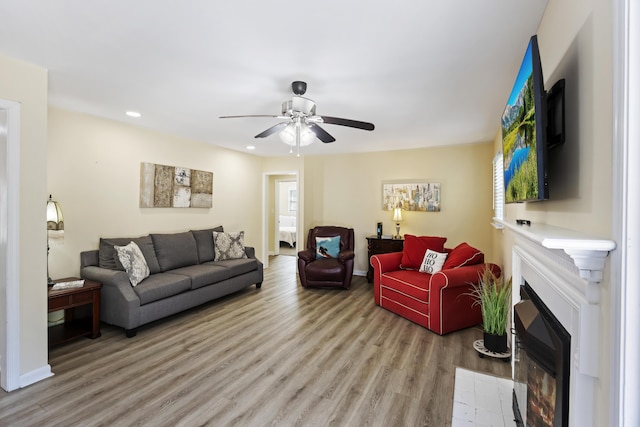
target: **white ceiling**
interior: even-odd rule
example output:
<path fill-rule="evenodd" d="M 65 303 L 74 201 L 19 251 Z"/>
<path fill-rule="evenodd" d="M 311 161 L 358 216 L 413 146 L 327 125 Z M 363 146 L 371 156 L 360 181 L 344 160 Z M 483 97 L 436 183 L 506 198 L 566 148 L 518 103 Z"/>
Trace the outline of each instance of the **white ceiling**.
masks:
<path fill-rule="evenodd" d="M 318 142 L 302 149 L 303 154 L 331 154 L 389 150 L 492 141 L 498 130 L 500 117 L 531 34 L 535 34 L 548 0 L 417 0 L 371 1 L 325 0 L 321 2 L 264 0 L 207 1 L 203 0 L 1 0 L 0 54 L 37 64 L 49 70 L 49 104 L 54 106 L 133 124 L 241 151 L 250 143 L 256 146 L 255 154 L 263 156 L 288 155 L 289 148 L 275 135 L 260 140 L 252 137 L 278 122 L 275 118 L 218 119 L 220 115 L 279 114 L 282 102 L 291 98 L 290 82 L 303 79 L 309 85 L 305 96 L 316 101 L 318 114 L 372 122 L 377 128 L 372 132 L 333 125 L 322 126 L 338 140 L 328 145 Z M 123 114 L 130 109 L 143 113 L 140 119 L 131 119 Z"/>

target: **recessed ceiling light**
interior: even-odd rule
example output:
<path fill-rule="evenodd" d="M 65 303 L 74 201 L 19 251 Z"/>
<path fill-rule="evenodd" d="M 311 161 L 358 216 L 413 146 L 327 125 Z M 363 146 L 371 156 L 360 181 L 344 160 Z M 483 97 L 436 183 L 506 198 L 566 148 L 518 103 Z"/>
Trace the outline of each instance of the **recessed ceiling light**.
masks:
<path fill-rule="evenodd" d="M 134 111 L 127 111 L 126 114 L 127 116 L 137 118 L 141 117 L 141 113 Z"/>
<path fill-rule="evenodd" d="M 245 147 L 247 148 L 245 149 L 251 150 L 255 150 L 255 146 L 250 145 Z"/>

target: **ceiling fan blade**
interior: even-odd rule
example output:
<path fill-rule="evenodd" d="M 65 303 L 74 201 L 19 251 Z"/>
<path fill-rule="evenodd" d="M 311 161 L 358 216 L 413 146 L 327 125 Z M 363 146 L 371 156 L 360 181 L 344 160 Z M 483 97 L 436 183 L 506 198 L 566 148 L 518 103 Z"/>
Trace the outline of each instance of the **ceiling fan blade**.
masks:
<path fill-rule="evenodd" d="M 222 119 L 225 118 L 236 118 L 255 117 L 263 117 L 276 118 L 280 118 L 283 116 L 273 115 L 232 115 L 228 116 L 220 116 L 218 117 Z"/>
<path fill-rule="evenodd" d="M 281 122 L 271 127 L 259 134 L 254 137 L 257 138 L 263 138 L 269 136 L 282 130 L 290 123 L 286 122 Z"/>
<path fill-rule="evenodd" d="M 335 138 L 319 126 L 315 124 L 308 124 L 309 129 L 315 134 L 318 139 L 325 143 L 330 143 L 335 141 Z"/>
<path fill-rule="evenodd" d="M 341 118 L 326 116 L 320 116 L 323 122 L 328 124 L 332 124 L 350 127 L 371 131 L 375 129 L 374 124 L 366 122 L 359 121 Z"/>

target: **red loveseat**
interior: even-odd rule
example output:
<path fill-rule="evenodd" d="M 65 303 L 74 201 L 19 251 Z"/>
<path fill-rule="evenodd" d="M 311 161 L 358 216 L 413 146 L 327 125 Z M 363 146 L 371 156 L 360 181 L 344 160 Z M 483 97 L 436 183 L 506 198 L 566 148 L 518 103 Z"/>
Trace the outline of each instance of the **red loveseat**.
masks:
<path fill-rule="evenodd" d="M 481 310 L 470 295 L 485 268 L 490 268 L 497 276 L 501 274 L 501 268 L 494 264 L 484 264 L 484 253 L 463 242 L 454 249 L 444 248 L 446 238 L 405 235 L 404 251 L 371 256 L 370 262 L 374 270 L 374 299 L 376 304 L 441 335 L 482 323 Z M 418 271 L 427 249 L 448 255 L 441 270 L 432 274 Z"/>

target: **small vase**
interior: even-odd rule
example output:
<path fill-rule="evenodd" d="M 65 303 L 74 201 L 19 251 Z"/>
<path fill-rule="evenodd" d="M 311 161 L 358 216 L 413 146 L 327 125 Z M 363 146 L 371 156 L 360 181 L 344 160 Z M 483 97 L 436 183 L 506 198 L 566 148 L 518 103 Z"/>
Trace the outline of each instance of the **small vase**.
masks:
<path fill-rule="evenodd" d="M 507 334 L 505 333 L 501 335 L 497 335 L 484 332 L 484 347 L 488 350 L 497 353 L 503 353 L 507 351 Z"/>

